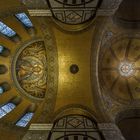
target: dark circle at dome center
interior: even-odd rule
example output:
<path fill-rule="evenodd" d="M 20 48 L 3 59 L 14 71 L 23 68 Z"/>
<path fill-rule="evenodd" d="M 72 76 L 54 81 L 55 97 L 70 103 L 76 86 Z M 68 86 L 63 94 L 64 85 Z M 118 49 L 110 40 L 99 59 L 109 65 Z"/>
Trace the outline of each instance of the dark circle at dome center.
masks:
<path fill-rule="evenodd" d="M 76 64 L 72 64 L 70 67 L 70 71 L 72 74 L 76 74 L 79 70 L 79 68 Z"/>

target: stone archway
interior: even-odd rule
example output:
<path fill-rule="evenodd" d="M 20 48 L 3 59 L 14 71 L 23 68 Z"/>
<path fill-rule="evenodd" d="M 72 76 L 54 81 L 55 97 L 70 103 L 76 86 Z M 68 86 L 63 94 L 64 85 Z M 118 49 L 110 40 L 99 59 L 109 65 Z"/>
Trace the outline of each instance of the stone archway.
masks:
<path fill-rule="evenodd" d="M 84 116 L 78 115 L 67 115 L 69 116 L 65 116 L 55 121 L 55 122 L 51 131 L 50 132 L 48 139 L 49 140 L 101 140 L 102 138 L 97 127 L 97 122 L 96 124 L 95 120 L 92 120 Z"/>
<path fill-rule="evenodd" d="M 138 140 L 140 138 L 139 134 L 140 126 L 140 109 L 128 109 L 124 111 L 123 111 L 118 114 L 116 118 L 116 122 L 123 135 L 126 139 L 127 140 Z"/>

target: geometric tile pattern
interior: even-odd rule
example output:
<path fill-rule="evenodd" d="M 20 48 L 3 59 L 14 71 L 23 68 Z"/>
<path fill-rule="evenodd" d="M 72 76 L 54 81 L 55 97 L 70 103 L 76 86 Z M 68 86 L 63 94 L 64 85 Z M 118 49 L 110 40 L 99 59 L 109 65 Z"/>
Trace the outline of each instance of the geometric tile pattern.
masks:
<path fill-rule="evenodd" d="M 76 115 L 69 115 L 71 116 L 66 116 L 57 121 L 54 125 L 52 130 L 51 131 L 48 139 L 51 140 L 82 140 L 96 140 L 100 139 L 100 136 L 97 129 L 96 122 L 87 118 L 87 117 Z"/>
<path fill-rule="evenodd" d="M 96 15 L 96 11 L 99 5 L 100 1 L 101 0 L 49 0 L 48 2 L 47 0 L 50 10 L 51 8 L 51 11 L 54 17 L 55 18 L 60 21 L 67 24 L 79 24 L 84 22 L 92 18 Z"/>

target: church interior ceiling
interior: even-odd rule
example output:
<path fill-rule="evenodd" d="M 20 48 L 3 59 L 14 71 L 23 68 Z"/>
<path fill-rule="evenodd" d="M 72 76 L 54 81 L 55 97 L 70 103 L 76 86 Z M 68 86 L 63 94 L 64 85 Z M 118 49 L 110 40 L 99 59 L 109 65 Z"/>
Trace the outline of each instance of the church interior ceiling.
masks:
<path fill-rule="evenodd" d="M 32 123 L 56 123 L 63 122 L 68 121 L 70 127 L 75 127 L 83 125 L 87 122 L 86 127 L 97 127 L 97 123 L 104 122 L 111 122 L 115 123 L 117 115 L 127 109 L 140 109 L 140 30 L 137 22 L 139 15 L 133 16 L 129 13 L 125 15 L 123 10 L 126 3 L 121 0 L 106 1 L 102 0 L 24 0 L 18 1 L 2 0 L 0 3 L 0 86 L 0 128 L 4 136 L 8 139 L 10 136 L 5 133 L 11 131 L 11 136 L 13 140 L 17 139 L 17 131 L 22 137 Z M 36 16 L 36 12 L 42 10 L 49 10 L 49 16 Z M 91 126 L 90 120 L 96 121 Z M 31 15 L 30 10 L 33 10 L 34 16 Z M 79 137 L 84 138 L 81 133 Z M 73 115 L 67 118 L 66 115 Z M 74 137 L 68 134 L 67 137 Z M 54 134 L 49 134 L 53 137 Z M 92 136 L 88 139 L 93 139 Z M 128 4 L 131 6 L 129 0 Z M 131 15 L 133 18 L 131 21 Z"/>

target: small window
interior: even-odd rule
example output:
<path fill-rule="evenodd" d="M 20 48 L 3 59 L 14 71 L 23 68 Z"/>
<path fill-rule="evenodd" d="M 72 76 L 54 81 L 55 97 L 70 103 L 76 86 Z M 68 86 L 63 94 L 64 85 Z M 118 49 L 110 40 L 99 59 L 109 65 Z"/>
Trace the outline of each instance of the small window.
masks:
<path fill-rule="evenodd" d="M 19 13 L 15 15 L 18 20 L 23 23 L 26 27 L 30 28 L 34 26 L 33 25 L 31 21 L 25 13 Z"/>
<path fill-rule="evenodd" d="M 0 83 L 0 95 L 1 95 L 5 92 L 6 92 L 11 89 L 10 85 L 6 82 L 2 82 L 4 83 Z"/>
<path fill-rule="evenodd" d="M 5 47 L 1 45 L 0 46 L 0 56 L 7 57 L 10 55 L 10 50 Z"/>
<path fill-rule="evenodd" d="M 0 118 L 4 117 L 4 116 L 13 110 L 16 106 L 16 105 L 12 103 L 8 103 L 0 107 Z"/>
<path fill-rule="evenodd" d="M 0 95 L 4 93 L 4 89 L 1 85 L 0 88 Z"/>
<path fill-rule="evenodd" d="M 29 112 L 25 114 L 16 124 L 16 126 L 25 127 L 26 127 L 29 122 L 32 118 L 34 114 L 35 113 Z"/>
<path fill-rule="evenodd" d="M 4 48 L 4 47 L 0 45 L 0 54 L 3 52 Z"/>
<path fill-rule="evenodd" d="M 0 74 L 5 74 L 7 71 L 7 69 L 5 65 L 0 65 Z"/>
<path fill-rule="evenodd" d="M 16 32 L 12 30 L 12 29 L 2 22 L 0 20 L 0 33 L 8 37 L 12 37 L 16 35 Z"/>

